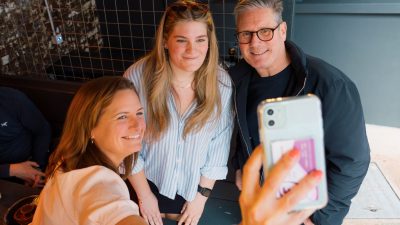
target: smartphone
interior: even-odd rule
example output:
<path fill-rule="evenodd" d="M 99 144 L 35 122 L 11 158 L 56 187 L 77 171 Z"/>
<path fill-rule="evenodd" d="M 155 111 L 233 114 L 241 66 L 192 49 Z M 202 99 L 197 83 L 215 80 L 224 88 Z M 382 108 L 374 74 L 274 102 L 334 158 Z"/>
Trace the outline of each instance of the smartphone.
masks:
<path fill-rule="evenodd" d="M 321 109 L 321 103 L 318 97 L 314 95 L 307 95 L 294 97 L 267 99 L 262 102 L 258 105 L 258 116 L 260 141 L 263 147 L 265 153 L 264 164 L 264 177 L 268 172 L 284 153 L 296 147 L 300 152 L 300 159 L 281 185 L 277 194 L 278 198 L 290 190 L 295 185 L 306 175 L 310 172 L 317 169 L 323 171 L 323 178 L 316 188 L 310 191 L 306 197 L 295 206 L 294 211 L 323 208 L 327 203 L 328 198 L 327 193 L 326 174 L 323 135 L 323 123 Z"/>

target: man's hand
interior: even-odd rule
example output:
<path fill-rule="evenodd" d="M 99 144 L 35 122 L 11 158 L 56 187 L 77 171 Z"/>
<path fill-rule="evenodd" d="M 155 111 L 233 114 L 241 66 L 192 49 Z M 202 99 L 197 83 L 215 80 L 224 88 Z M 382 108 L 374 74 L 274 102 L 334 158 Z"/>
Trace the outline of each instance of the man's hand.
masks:
<path fill-rule="evenodd" d="M 40 166 L 35 162 L 31 161 L 27 161 L 20 163 L 10 164 L 10 176 L 14 176 L 19 178 L 31 184 L 35 184 L 35 183 L 39 184 L 39 182 L 34 182 L 37 180 L 44 180 L 45 176 L 45 174 L 38 169 L 36 169 Z"/>
<path fill-rule="evenodd" d="M 200 219 L 204 209 L 207 198 L 199 193 L 197 193 L 195 198 L 193 201 L 185 203 L 181 211 L 182 216 L 180 218 L 178 225 L 183 225 L 181 224 L 190 225 L 197 225 Z"/>
<path fill-rule="evenodd" d="M 145 198 L 141 199 L 139 199 L 139 206 L 142 216 L 147 223 L 151 225 L 161 225 L 163 224 L 160 213 L 157 199 L 154 195 L 153 193 L 149 193 Z"/>
<path fill-rule="evenodd" d="M 242 189 L 242 173 L 240 169 L 238 169 L 237 171 L 236 169 L 236 174 L 235 183 L 237 187 L 239 190 L 240 192 Z"/>
<path fill-rule="evenodd" d="M 38 187 L 38 188 L 42 188 L 45 184 L 45 178 L 42 176 L 36 175 L 35 178 L 34 182 L 31 186 L 35 188 Z"/>

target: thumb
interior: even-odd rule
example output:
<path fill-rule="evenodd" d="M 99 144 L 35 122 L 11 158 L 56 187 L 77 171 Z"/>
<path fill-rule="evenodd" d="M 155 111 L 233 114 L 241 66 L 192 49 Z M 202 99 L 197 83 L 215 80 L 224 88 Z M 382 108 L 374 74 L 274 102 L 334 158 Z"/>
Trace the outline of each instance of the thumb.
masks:
<path fill-rule="evenodd" d="M 35 167 L 39 167 L 39 166 L 36 162 L 32 161 L 27 161 L 27 163 L 31 166 Z"/>
<path fill-rule="evenodd" d="M 186 210 L 187 206 L 187 201 L 183 206 L 182 211 L 181 209 L 181 214 Z"/>

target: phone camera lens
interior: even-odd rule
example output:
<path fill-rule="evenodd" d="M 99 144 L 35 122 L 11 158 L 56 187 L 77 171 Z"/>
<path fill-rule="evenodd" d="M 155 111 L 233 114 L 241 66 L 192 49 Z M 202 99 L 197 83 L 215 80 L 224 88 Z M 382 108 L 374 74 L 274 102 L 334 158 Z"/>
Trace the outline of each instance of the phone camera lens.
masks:
<path fill-rule="evenodd" d="M 267 114 L 269 115 L 273 115 L 274 111 L 272 109 L 268 109 Z"/>
<path fill-rule="evenodd" d="M 268 121 L 268 125 L 270 126 L 274 126 L 275 122 L 273 120 L 269 120 L 271 121 Z"/>

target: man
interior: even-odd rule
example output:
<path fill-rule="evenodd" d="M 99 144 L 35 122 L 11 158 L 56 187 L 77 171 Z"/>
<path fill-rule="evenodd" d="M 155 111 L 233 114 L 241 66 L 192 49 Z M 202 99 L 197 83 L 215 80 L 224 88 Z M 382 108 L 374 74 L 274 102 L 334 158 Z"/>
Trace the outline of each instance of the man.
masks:
<path fill-rule="evenodd" d="M 0 178 L 28 184 L 35 187 L 44 185 L 44 173 L 40 171 L 44 170 L 47 164 L 48 158 L 50 138 L 50 126 L 40 112 L 30 100 L 21 92 L 17 90 L 5 87 L 0 87 Z"/>
<path fill-rule="evenodd" d="M 236 154 L 234 158 L 234 166 L 236 170 L 236 184 L 241 189 L 241 169 L 252 151 L 259 143 L 258 125 L 256 109 L 258 104 L 264 99 L 278 97 L 304 95 L 310 93 L 317 95 L 322 101 L 327 176 L 329 201 L 326 207 L 317 211 L 303 223 L 308 224 L 341 224 L 350 207 L 351 200 L 356 194 L 366 174 L 370 160 L 369 144 L 366 136 L 365 125 L 360 98 L 356 87 L 352 81 L 338 69 L 319 59 L 304 54 L 300 48 L 290 41 L 286 41 L 287 25 L 282 19 L 283 4 L 281 0 L 241 0 L 237 5 L 235 9 L 237 28 L 237 37 L 243 59 L 235 67 L 231 68 L 230 73 L 236 87 L 235 104 L 237 112 L 237 127 Z"/>

